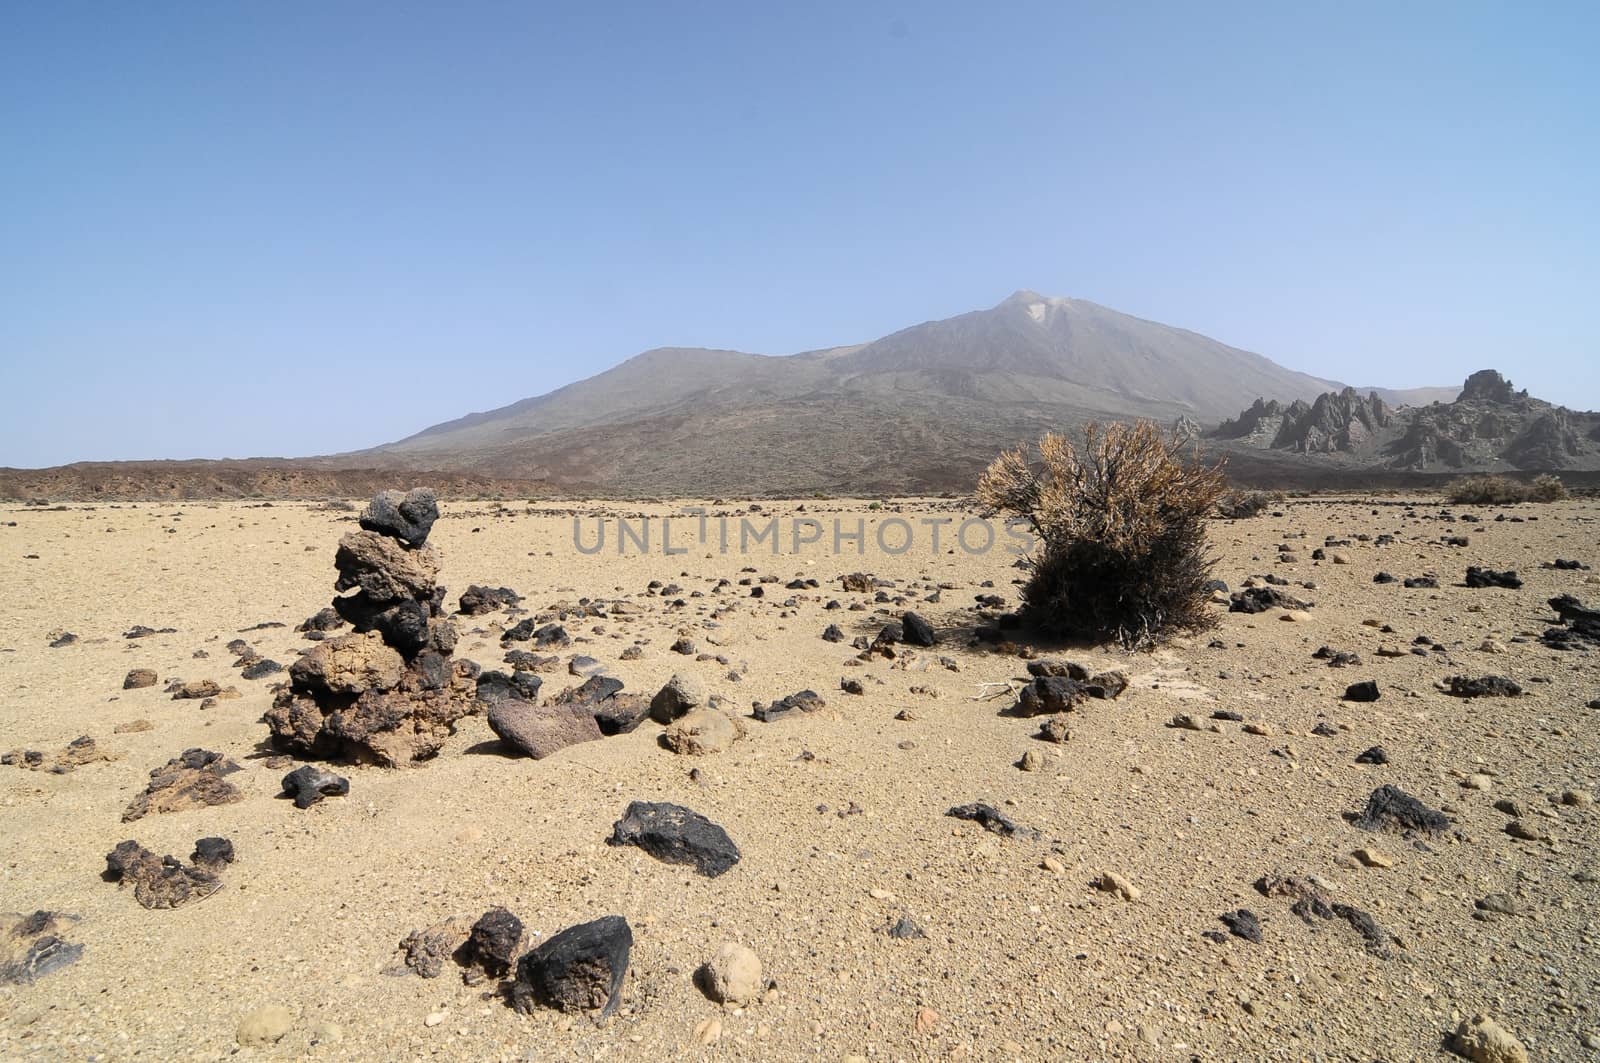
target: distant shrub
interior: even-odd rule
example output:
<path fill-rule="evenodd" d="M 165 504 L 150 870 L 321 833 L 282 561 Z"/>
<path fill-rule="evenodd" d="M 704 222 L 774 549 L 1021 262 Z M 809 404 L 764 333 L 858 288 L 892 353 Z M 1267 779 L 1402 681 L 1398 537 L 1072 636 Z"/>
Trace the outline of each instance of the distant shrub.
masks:
<path fill-rule="evenodd" d="M 1221 517 L 1229 519 L 1243 519 L 1257 516 L 1285 497 L 1280 493 L 1271 493 L 1260 491 L 1246 491 L 1232 490 L 1224 494 L 1216 503 L 1216 511 Z"/>
<path fill-rule="evenodd" d="M 1542 474 L 1534 478 L 1528 490 L 1529 501 L 1546 503 L 1565 500 L 1570 498 L 1570 493 L 1559 477 L 1553 474 Z"/>
<path fill-rule="evenodd" d="M 1206 554 L 1205 523 L 1225 487 L 1219 467 L 1207 467 L 1183 460 L 1180 436 L 1164 434 L 1155 424 L 1144 422 L 1088 426 L 1083 454 L 1062 436 L 1047 433 L 1038 444 L 1042 469 L 1035 475 L 1020 448 L 1000 454 L 979 480 L 977 498 L 990 513 L 1011 513 L 1029 521 L 1042 546 L 1028 562 L 1032 574 L 1022 594 L 1026 617 L 1044 629 L 1093 641 L 1116 640 L 1125 646 L 1146 645 L 1177 631 L 1198 631 L 1216 623 L 1207 609 L 1212 562 Z"/>
<path fill-rule="evenodd" d="M 1453 481 L 1446 489 L 1446 498 L 1450 503 L 1472 505 L 1494 505 L 1519 503 L 1529 500 L 1530 490 L 1526 485 L 1504 476 L 1486 474 L 1466 477 Z"/>

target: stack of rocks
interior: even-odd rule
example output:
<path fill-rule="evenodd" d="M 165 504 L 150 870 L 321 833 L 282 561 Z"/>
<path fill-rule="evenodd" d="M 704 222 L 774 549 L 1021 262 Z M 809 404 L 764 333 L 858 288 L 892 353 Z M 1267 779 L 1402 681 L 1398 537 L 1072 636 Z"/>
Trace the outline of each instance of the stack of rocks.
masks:
<path fill-rule="evenodd" d="M 279 693 L 264 718 L 277 748 L 302 756 L 399 766 L 436 755 L 459 719 L 480 709 L 475 693 L 479 666 L 468 660 L 451 659 L 458 637 L 453 624 L 441 617 L 445 589 L 436 583 L 441 559 L 425 542 L 439 511 L 432 491 L 414 490 L 405 494 L 389 490 L 374 497 L 360 517 L 360 530 L 345 534 L 336 552 L 337 591 L 353 593 L 334 598 L 333 607 L 355 632 L 323 640 L 289 667 L 290 686 Z"/>

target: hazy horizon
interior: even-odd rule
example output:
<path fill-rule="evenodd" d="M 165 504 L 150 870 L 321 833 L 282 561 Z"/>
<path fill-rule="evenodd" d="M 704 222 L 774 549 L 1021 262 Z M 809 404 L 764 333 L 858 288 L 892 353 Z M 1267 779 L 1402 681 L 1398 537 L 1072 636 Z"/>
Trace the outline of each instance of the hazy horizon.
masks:
<path fill-rule="evenodd" d="M 586 378 L 653 346 L 696 346 L 781 354 L 870 340 L 908 326 L 994 305 L 1017 288 L 1077 297 L 1261 354 L 1290 369 L 1366 387 L 1457 386 L 1474 369 L 1496 368 L 1535 396 L 1579 409 L 1600 409 L 1600 214 L 1593 182 L 1600 163 L 1600 80 L 1587 55 L 1600 15 L 1588 5 L 1439 4 L 1314 8 L 1161 5 L 1114 11 L 1063 5 L 843 5 L 783 11 L 709 4 L 689 16 L 648 5 L 557 11 L 504 5 L 295 8 L 31 6 L 0 14 L 0 137 L 9 160 L 0 175 L 0 358 L 13 396 L 0 435 L 0 465 L 33 467 L 85 460 L 316 455 L 365 448 Z"/>

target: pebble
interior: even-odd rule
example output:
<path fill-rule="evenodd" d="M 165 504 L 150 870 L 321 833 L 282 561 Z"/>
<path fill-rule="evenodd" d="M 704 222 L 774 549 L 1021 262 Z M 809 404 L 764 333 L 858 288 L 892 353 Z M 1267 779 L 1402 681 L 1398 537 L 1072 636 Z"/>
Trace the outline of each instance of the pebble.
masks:
<path fill-rule="evenodd" d="M 431 1028 L 439 1026 L 445 1020 L 445 1014 L 438 1012 L 428 1014 L 423 1022 L 425 1026 Z"/>
<path fill-rule="evenodd" d="M 713 1017 L 702 1021 L 694 1029 L 694 1037 L 697 1043 L 704 1046 L 711 1045 L 720 1039 L 723 1029 L 721 1020 Z"/>
<path fill-rule="evenodd" d="M 1567 790 L 1561 796 L 1561 804 L 1571 807 L 1587 808 L 1593 805 L 1594 801 L 1593 795 L 1586 791 Z"/>
<path fill-rule="evenodd" d="M 761 961 L 754 951 L 744 945 L 730 941 L 722 944 L 703 970 L 704 987 L 711 998 L 719 1002 L 740 1005 L 748 1003 L 759 995 L 763 987 L 763 977 Z"/>
<path fill-rule="evenodd" d="M 1137 901 L 1143 893 L 1124 877 L 1113 871 L 1104 871 L 1096 881 L 1097 888 L 1104 892 L 1111 893 L 1129 902 Z"/>
<path fill-rule="evenodd" d="M 1371 868 L 1388 868 L 1394 865 L 1394 859 L 1381 851 L 1367 846 L 1356 850 L 1352 855 L 1365 866 Z"/>

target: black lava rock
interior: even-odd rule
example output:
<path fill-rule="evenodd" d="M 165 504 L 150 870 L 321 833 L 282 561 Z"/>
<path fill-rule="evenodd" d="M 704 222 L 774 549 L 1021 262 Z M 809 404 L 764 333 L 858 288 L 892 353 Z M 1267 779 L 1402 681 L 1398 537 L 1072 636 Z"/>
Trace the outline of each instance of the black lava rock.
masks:
<path fill-rule="evenodd" d="M 368 504 L 358 520 L 361 528 L 398 539 L 414 548 L 422 546 L 439 514 L 436 498 L 431 490 L 422 487 L 403 494 L 397 491 L 381 491 Z"/>
<path fill-rule="evenodd" d="M 1396 831 L 1407 835 L 1415 833 L 1434 835 L 1450 829 L 1451 821 L 1446 815 L 1425 805 L 1417 799 L 1392 785 L 1384 785 L 1373 791 L 1363 812 L 1353 818 L 1354 824 L 1362 829 L 1372 831 Z"/>
<path fill-rule="evenodd" d="M 634 936 L 625 918 L 612 915 L 574 926 L 559 932 L 522 957 L 517 966 L 517 979 L 511 990 L 512 1006 L 521 1013 L 531 1013 L 536 1002 L 568 1012 L 600 1009 L 599 1020 L 608 1017 L 618 1008 Z"/>
<path fill-rule="evenodd" d="M 305 809 L 329 796 L 346 796 L 349 791 L 349 784 L 347 779 L 311 765 L 305 765 L 285 775 L 281 781 L 284 795 L 293 797 L 296 807 Z"/>
<path fill-rule="evenodd" d="M 925 618 L 914 612 L 908 611 L 901 617 L 902 639 L 906 644 L 921 647 L 932 647 L 938 642 L 937 636 L 932 626 Z"/>
<path fill-rule="evenodd" d="M 606 842 L 612 846 L 634 845 L 665 863 L 693 866 L 700 874 L 713 878 L 720 876 L 739 862 L 740 852 L 725 830 L 702 815 L 675 804 L 636 801 L 630 803 L 621 819 L 614 824 L 613 834 Z"/>
<path fill-rule="evenodd" d="M 1380 692 L 1376 680 L 1366 680 L 1349 685 L 1343 695 L 1343 700 L 1358 702 L 1374 702 L 1379 700 Z"/>

